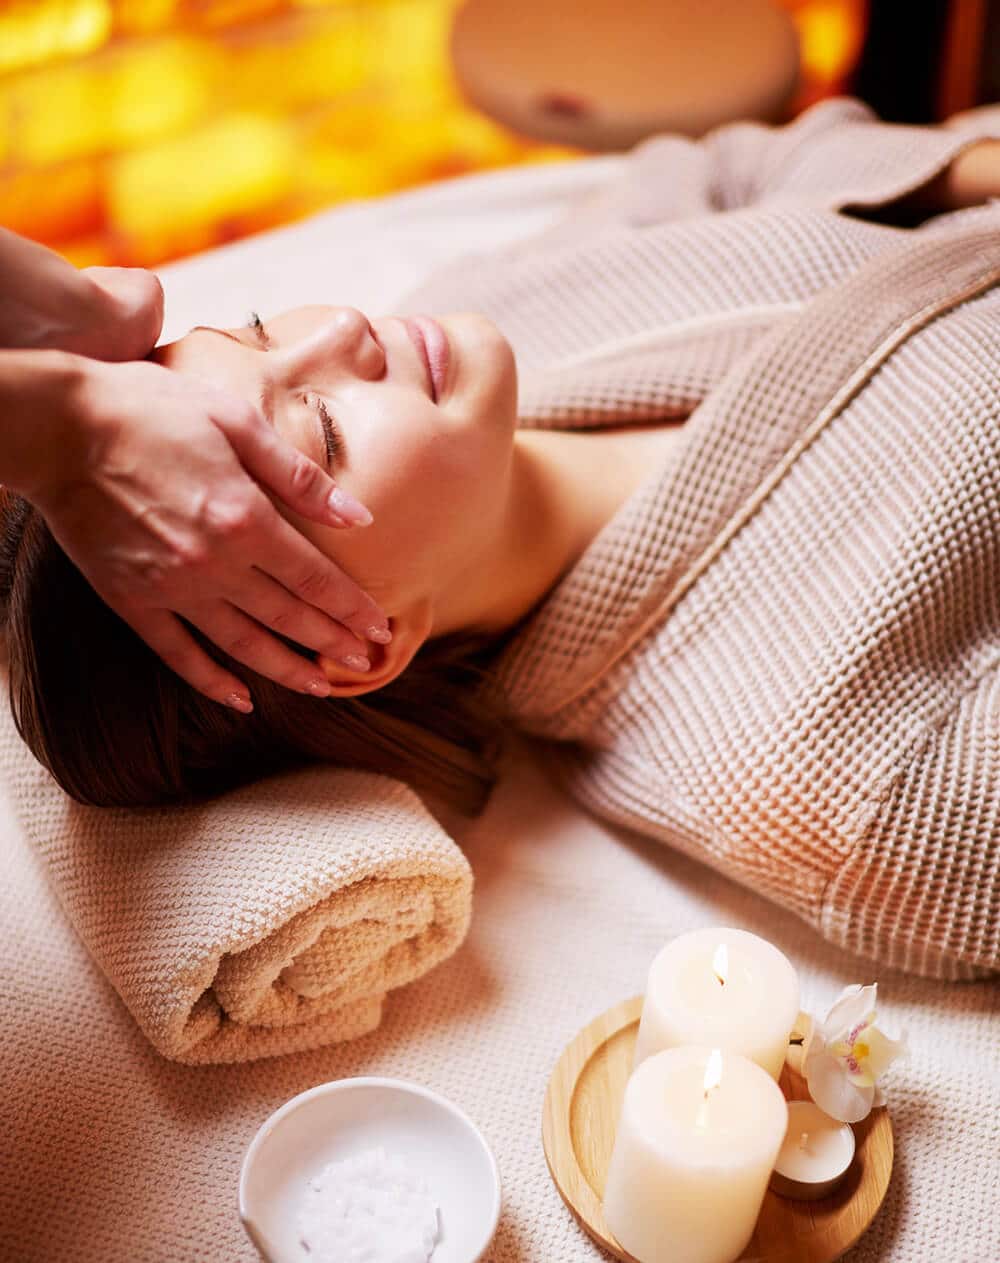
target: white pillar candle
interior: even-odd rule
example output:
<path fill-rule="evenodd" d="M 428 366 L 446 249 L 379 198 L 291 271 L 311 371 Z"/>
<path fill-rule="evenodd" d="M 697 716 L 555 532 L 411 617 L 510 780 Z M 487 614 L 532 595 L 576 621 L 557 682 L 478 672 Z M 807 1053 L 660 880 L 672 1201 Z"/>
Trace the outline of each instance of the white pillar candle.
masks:
<path fill-rule="evenodd" d="M 733 1263 L 751 1239 L 775 1159 L 786 1133 L 787 1107 L 780 1088 L 759 1066 L 740 1055 L 702 1047 L 688 1046 L 654 1054 L 633 1072 L 627 1084 L 605 1188 L 604 1209 L 607 1224 L 622 1246 L 641 1263 Z"/>
<path fill-rule="evenodd" d="M 797 975 L 787 958 L 771 944 L 747 931 L 719 928 L 693 931 L 670 941 L 657 955 L 650 969 L 636 1046 L 634 1067 L 655 1052 L 687 1044 L 707 1045 L 739 1053 L 758 1063 L 777 1081 L 786 1057 L 789 1035 L 799 1012 L 799 987 Z"/>

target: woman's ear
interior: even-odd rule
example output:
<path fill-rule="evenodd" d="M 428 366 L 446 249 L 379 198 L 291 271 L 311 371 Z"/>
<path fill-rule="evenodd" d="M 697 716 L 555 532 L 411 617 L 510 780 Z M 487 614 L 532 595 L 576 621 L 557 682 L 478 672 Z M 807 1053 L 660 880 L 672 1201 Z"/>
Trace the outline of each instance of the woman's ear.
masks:
<path fill-rule="evenodd" d="M 356 671 L 337 660 L 320 655 L 316 660 L 331 685 L 331 696 L 339 697 L 359 696 L 386 686 L 403 672 L 429 637 L 433 620 L 430 600 L 421 600 L 399 615 L 389 618 L 392 639 L 388 645 L 366 644 L 366 655 L 371 663 L 369 671 Z"/>

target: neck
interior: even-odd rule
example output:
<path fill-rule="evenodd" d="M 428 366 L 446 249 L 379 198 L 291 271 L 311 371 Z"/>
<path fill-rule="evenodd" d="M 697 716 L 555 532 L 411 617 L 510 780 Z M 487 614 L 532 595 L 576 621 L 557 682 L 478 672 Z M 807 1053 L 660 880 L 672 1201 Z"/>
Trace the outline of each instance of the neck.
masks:
<path fill-rule="evenodd" d="M 625 440 L 625 431 L 582 433 L 522 430 L 515 435 L 508 495 L 503 517 L 486 557 L 479 557 L 453 585 L 435 613 L 433 637 L 459 631 L 501 633 L 515 624 L 538 604 L 580 557 L 589 544 L 650 469 L 648 435 L 643 453 Z"/>

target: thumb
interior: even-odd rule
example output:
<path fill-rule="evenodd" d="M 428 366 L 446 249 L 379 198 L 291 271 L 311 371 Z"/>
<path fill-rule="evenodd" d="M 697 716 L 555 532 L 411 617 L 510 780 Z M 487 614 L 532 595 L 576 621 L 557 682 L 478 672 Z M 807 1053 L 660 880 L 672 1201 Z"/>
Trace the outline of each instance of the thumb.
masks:
<path fill-rule="evenodd" d="M 162 331 L 164 300 L 162 285 L 155 274 L 142 268 L 92 266 L 82 269 L 100 288 L 109 299 L 109 323 L 114 327 L 113 359 L 124 360 L 144 358 L 154 346 Z"/>

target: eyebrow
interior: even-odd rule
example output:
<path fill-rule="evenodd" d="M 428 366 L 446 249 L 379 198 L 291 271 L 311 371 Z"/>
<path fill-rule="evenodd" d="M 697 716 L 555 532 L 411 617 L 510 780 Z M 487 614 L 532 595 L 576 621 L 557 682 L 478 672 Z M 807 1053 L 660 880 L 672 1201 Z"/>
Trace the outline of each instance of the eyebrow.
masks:
<path fill-rule="evenodd" d="M 274 384 L 270 379 L 265 377 L 261 389 L 259 397 L 259 405 L 264 416 L 271 427 L 275 428 L 274 409 Z M 189 332 L 203 331 L 212 333 L 223 337 L 246 349 L 248 345 L 244 340 L 225 330 L 210 326 L 196 325 Z"/>

